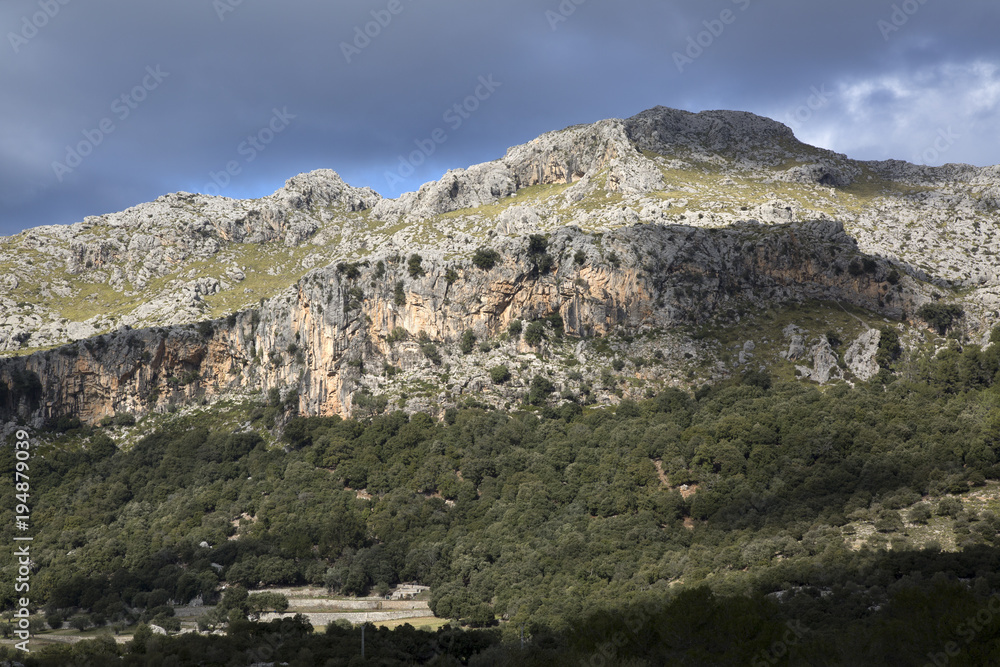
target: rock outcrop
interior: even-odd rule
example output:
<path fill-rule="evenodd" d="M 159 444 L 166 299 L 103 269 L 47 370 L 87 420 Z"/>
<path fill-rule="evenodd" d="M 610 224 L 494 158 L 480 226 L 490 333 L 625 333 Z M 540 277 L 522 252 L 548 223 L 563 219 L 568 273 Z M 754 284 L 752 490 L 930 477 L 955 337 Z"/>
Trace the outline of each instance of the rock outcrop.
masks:
<path fill-rule="evenodd" d="M 853 341 L 844 354 L 845 363 L 853 375 L 860 380 L 865 381 L 872 379 L 879 372 L 880 368 L 876 360 L 879 344 L 881 340 L 881 332 L 877 329 L 870 329 Z"/>
<path fill-rule="evenodd" d="M 607 120 L 590 125 L 574 126 L 561 131 L 547 133 L 526 144 L 509 149 L 502 159 L 468 168 L 449 171 L 438 181 L 425 184 L 417 192 L 403 194 L 398 200 L 382 200 L 373 211 L 377 218 L 387 220 L 401 217 L 428 218 L 458 210 L 492 204 L 525 188 L 538 185 L 573 183 L 607 170 L 607 191 L 627 194 L 641 194 L 664 188 L 662 175 L 656 166 L 644 158 L 629 139 L 624 122 L 619 120 Z"/>
<path fill-rule="evenodd" d="M 368 210 L 382 198 L 368 188 L 351 188 L 332 170 L 321 170 L 288 179 L 284 187 L 266 198 L 245 201 L 179 192 L 117 213 L 91 217 L 71 225 L 55 225 L 29 229 L 0 248 L 0 263 L 13 274 L 3 282 L 8 289 L 0 297 L 0 351 L 19 348 L 16 338 L 29 334 L 34 345 L 45 346 L 90 336 L 119 326 L 168 325 L 194 321 L 206 318 L 205 296 L 232 288 L 246 276 L 237 265 L 226 268 L 230 280 L 223 285 L 216 278 L 198 277 L 197 272 L 166 279 L 180 267 L 217 262 L 225 249 L 242 246 L 281 245 L 292 249 L 313 239 L 322 227 L 341 222 L 351 213 Z M 64 315 L 79 310 L 81 300 L 106 291 L 105 302 L 135 302 L 135 307 L 112 320 L 97 306 L 94 315 L 74 322 Z M 35 287 L 32 300 L 4 298 L 30 281 Z"/>
<path fill-rule="evenodd" d="M 416 338 L 454 349 L 464 332 L 472 331 L 481 342 L 497 339 L 514 319 L 532 321 L 555 317 L 566 336 L 584 340 L 618 333 L 635 333 L 703 323 L 725 307 L 757 307 L 794 298 L 835 299 L 897 317 L 909 297 L 883 280 L 888 270 L 883 262 L 871 273 L 853 277 L 844 269 L 857 255 L 856 245 L 837 223 L 815 222 L 775 228 L 762 237 L 754 227 L 718 230 L 637 225 L 600 238 L 566 227 L 551 236 L 546 251 L 554 266 L 539 272 L 525 238 L 497 247 L 502 261 L 487 271 L 464 262 L 422 261 L 423 275 L 412 276 L 403 258 L 378 255 L 351 271 L 333 266 L 314 270 L 287 291 L 256 308 L 199 326 L 127 330 L 0 363 L 0 381 L 13 388 L 16 378 L 34 374 L 42 383 L 35 393 L 8 391 L 0 403 L 2 415 L 49 419 L 70 413 L 90 422 L 120 412 L 140 414 L 199 396 L 222 396 L 234 391 L 261 392 L 276 388 L 297 393 L 301 413 L 319 415 L 348 414 L 354 393 L 372 384 L 365 371 L 390 366 L 407 372 L 427 363 Z M 816 364 L 813 380 L 827 382 L 837 362 Z M 899 295 L 890 307 L 884 297 L 892 291 Z M 393 340 L 402 330 L 410 342 Z"/>

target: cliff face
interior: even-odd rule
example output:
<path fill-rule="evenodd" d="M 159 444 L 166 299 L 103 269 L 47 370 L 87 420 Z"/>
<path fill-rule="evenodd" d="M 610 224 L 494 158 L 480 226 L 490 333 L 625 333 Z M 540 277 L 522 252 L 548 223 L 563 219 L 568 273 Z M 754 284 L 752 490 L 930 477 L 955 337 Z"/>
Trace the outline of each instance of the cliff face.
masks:
<path fill-rule="evenodd" d="M 286 276 L 282 289 L 304 272 L 300 248 L 315 240 L 325 245 L 331 233 L 373 206 L 382 198 L 368 188 L 350 188 L 330 169 L 295 176 L 273 195 L 257 200 L 237 200 L 180 192 L 117 213 L 90 217 L 73 225 L 39 227 L 10 238 L 0 237 L 0 325 L 0 351 L 18 350 L 24 343 L 44 347 L 92 336 L 126 326 L 176 325 L 212 317 L 211 299 L 253 294 L 253 301 L 271 296 L 273 291 L 261 288 L 261 275 Z M 314 265 L 324 261 L 318 256 L 310 260 Z"/>
<path fill-rule="evenodd" d="M 703 323 L 727 307 L 747 308 L 801 298 L 832 299 L 897 317 L 912 301 L 912 294 L 885 281 L 889 269 L 884 262 L 873 262 L 870 270 L 854 276 L 848 267 L 859 260 L 856 245 L 836 222 L 794 224 L 765 230 L 753 225 L 720 230 L 636 225 L 598 239 L 569 227 L 551 236 L 546 251 L 554 266 L 539 272 L 524 239 L 498 247 L 502 260 L 488 271 L 464 262 L 421 262 L 424 275 L 411 278 L 405 258 L 385 256 L 351 268 L 324 267 L 308 274 L 290 289 L 257 308 L 197 326 L 126 330 L 55 349 L 5 361 L 0 367 L 0 379 L 10 387 L 0 405 L 4 418 L 45 419 L 72 414 L 89 423 L 124 411 L 138 416 L 176 403 L 275 388 L 297 391 L 300 413 L 311 415 L 349 414 L 355 392 L 367 389 L 388 366 L 410 374 L 433 367 L 420 345 L 439 345 L 448 364 L 463 364 L 466 358 L 455 349 L 464 332 L 471 330 L 480 342 L 501 338 L 512 320 L 532 321 L 553 317 L 570 339 L 590 340 L 614 334 L 634 334 Z M 489 401 L 488 382 L 458 390 L 457 400 L 464 392 Z M 17 378 L 39 377 L 41 387 L 13 391 Z"/>

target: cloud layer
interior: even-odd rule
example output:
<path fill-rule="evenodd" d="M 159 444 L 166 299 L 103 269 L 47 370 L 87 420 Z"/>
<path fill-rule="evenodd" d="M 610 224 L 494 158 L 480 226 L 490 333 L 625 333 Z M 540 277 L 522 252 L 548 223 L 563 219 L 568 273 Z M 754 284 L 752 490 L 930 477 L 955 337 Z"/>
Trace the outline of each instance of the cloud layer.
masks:
<path fill-rule="evenodd" d="M 998 105 L 1000 101 L 1000 45 L 991 32 L 1000 21 L 1000 7 L 987 0 L 808 3 L 785 0 L 713 0 L 702 2 L 639 0 L 511 0 L 488 2 L 393 0 L 335 3 L 312 0 L 176 0 L 170 3 L 63 0 L 13 0 L 0 5 L 5 38 L 0 47 L 0 233 L 9 234 L 34 225 L 71 223 L 182 189 L 249 198 L 271 193 L 294 173 L 332 167 L 353 185 L 368 185 L 389 197 L 414 188 L 452 168 L 492 159 L 543 132 L 608 117 L 626 117 L 658 104 L 692 110 L 723 108 L 749 110 L 788 123 L 802 139 L 862 159 L 896 158 L 928 163 L 965 162 L 982 165 L 1000 163 Z"/>

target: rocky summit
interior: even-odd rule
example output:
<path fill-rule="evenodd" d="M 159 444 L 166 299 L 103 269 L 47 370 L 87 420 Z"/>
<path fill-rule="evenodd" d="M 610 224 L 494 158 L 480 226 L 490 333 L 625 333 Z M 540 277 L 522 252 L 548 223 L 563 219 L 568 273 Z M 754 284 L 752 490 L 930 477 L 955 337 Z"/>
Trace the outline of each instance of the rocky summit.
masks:
<path fill-rule="evenodd" d="M 268 395 L 304 415 L 369 414 L 396 409 L 440 413 L 455 405 L 601 405 L 644 396 L 665 386 L 693 387 L 737 374 L 763 373 L 823 384 L 867 382 L 879 376 L 887 359 L 955 344 L 986 344 L 1000 312 L 1000 275 L 997 268 L 1000 167 L 918 166 L 899 161 L 865 162 L 801 143 L 785 125 L 747 113 L 724 111 L 693 113 L 658 107 L 625 120 L 613 119 L 552 132 L 510 149 L 499 160 L 456 170 L 394 200 L 347 184 L 332 170 L 301 174 L 269 197 L 244 201 L 180 192 L 129 209 L 69 224 L 34 228 L 0 242 L 0 418 L 38 424 L 68 416 L 90 423 L 120 414 L 142 417 L 223 398 Z"/>

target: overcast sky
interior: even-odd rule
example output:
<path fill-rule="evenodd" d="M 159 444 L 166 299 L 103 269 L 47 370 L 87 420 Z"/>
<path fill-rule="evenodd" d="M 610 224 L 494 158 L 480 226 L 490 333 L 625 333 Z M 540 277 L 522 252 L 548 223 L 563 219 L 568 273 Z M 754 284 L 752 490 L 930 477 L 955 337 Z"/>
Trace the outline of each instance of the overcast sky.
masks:
<path fill-rule="evenodd" d="M 394 197 L 452 169 L 490 160 L 546 131 L 611 117 L 627 117 L 658 104 L 688 110 L 743 109 L 786 122 L 802 140 L 862 159 L 896 158 L 930 164 L 965 162 L 982 166 L 1000 163 L 1000 39 L 1000 4 L 994 0 L 521 0 L 281 0 L 4 0 L 0 7 L 4 37 L 0 51 L 0 235 L 43 224 L 68 224 L 181 190 L 243 198 L 270 194 L 294 174 L 319 168 L 334 168 L 348 182 Z"/>

